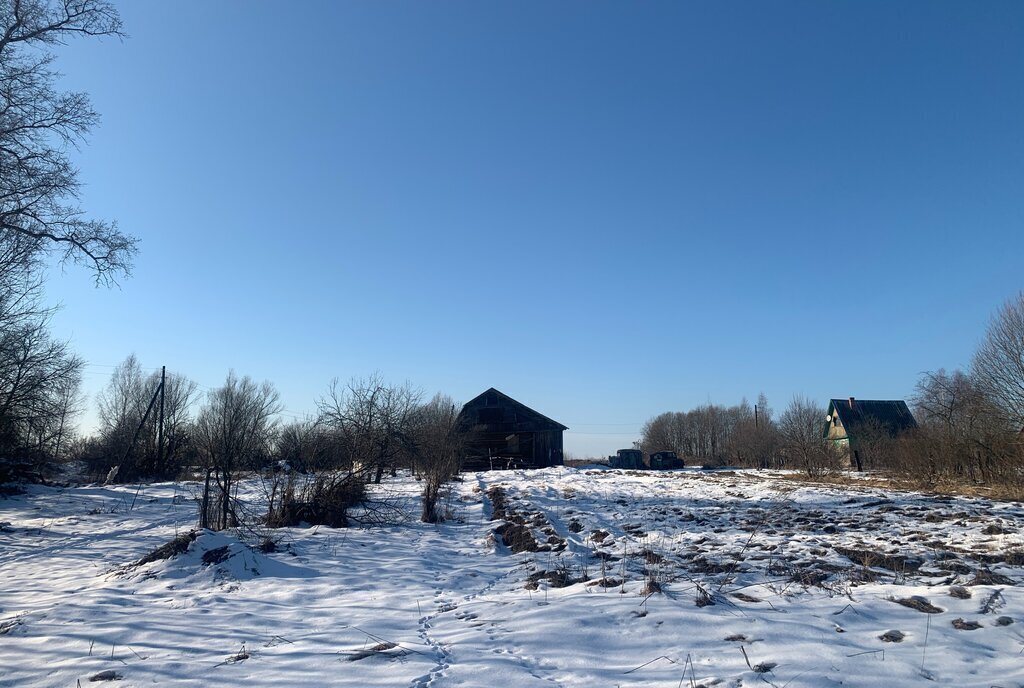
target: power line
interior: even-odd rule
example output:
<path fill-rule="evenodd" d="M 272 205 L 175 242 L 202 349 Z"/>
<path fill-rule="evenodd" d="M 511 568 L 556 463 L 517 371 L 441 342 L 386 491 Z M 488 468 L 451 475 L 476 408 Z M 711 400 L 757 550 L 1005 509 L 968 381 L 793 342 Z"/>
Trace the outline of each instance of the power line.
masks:
<path fill-rule="evenodd" d="M 586 427 L 598 426 L 603 427 L 630 426 L 638 427 L 643 425 L 644 422 L 614 423 L 579 423 L 567 422 L 566 424 L 570 426 L 577 427 L 581 426 Z"/>
<path fill-rule="evenodd" d="M 626 431 L 620 432 L 581 432 L 569 430 L 563 432 L 567 434 L 590 435 L 626 436 L 627 435 L 632 436 L 638 434 L 635 432 L 630 432 Z"/>

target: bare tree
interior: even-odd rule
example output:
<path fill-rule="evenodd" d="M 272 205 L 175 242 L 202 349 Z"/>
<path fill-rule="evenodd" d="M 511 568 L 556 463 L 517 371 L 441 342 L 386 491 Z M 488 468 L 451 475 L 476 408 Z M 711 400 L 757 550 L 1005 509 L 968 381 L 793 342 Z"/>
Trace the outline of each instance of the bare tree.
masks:
<path fill-rule="evenodd" d="M 757 415 L 745 400 L 738 405 L 726 407 L 708 403 L 686 412 L 669 412 L 660 414 L 646 422 L 641 431 L 640 447 L 644 452 L 671 451 L 690 460 L 713 464 L 728 461 L 749 465 L 768 466 L 774 464 L 776 457 L 777 431 L 763 393 L 758 402 Z"/>
<path fill-rule="evenodd" d="M 26 464 L 38 469 L 58 457 L 61 438 L 66 435 L 81 380 L 82 360 L 70 352 L 66 342 L 52 340 L 43 323 L 36 323 L 0 334 L 0 460 L 13 463 Z"/>
<path fill-rule="evenodd" d="M 276 427 L 275 415 L 281 410 L 278 393 L 268 381 L 258 385 L 248 376 L 240 378 L 231 370 L 223 386 L 210 392 L 205 406 L 200 410 L 195 425 L 195 442 L 207 469 L 200 516 L 200 527 L 222 530 L 238 523 L 234 491 L 238 472 L 246 468 L 255 468 L 270 452 Z"/>
<path fill-rule="evenodd" d="M 32 255 L 56 250 L 64 260 L 86 265 L 100 284 L 114 281 L 118 276 L 129 274 L 137 240 L 122 233 L 114 223 L 87 218 L 78 204 L 80 184 L 68 151 L 82 144 L 99 119 L 85 94 L 59 91 L 57 85 L 60 75 L 53 69 L 54 55 L 46 49 L 80 36 L 123 36 L 120 18 L 114 6 L 105 0 L 0 0 L 0 171 L 0 231 L 7 237 L 21 237 Z"/>
<path fill-rule="evenodd" d="M 916 480 L 931 485 L 940 480 L 971 483 L 1004 483 L 1019 484 L 1023 477 L 1019 469 L 1022 457 L 1017 426 L 1004 409 L 976 379 L 960 371 L 950 373 L 941 370 L 924 374 L 913 398 L 919 429 L 914 435 L 898 445 L 899 450 L 894 456 L 892 469 Z"/>
<path fill-rule="evenodd" d="M 764 393 L 759 396 L 757 405 L 752 408 L 744 399 L 739 406 L 728 409 L 734 418 L 733 429 L 729 439 L 729 452 L 737 464 L 765 468 L 775 467 L 777 461 L 778 431 Z"/>
<path fill-rule="evenodd" d="M 275 458 L 286 463 L 288 468 L 301 472 L 337 467 L 334 460 L 336 456 L 334 439 L 329 431 L 320 424 L 310 419 L 292 422 L 282 426 L 277 438 L 275 450 Z"/>
<path fill-rule="evenodd" d="M 984 339 L 972 361 L 973 376 L 978 384 L 1018 430 L 1024 429 L 1024 291 L 1004 304 L 990 323 Z"/>
<path fill-rule="evenodd" d="M 821 474 L 836 467 L 836 458 L 822 431 L 824 423 L 825 410 L 803 396 L 796 395 L 779 419 L 779 428 L 783 451 L 794 466 L 800 468 L 810 477 Z"/>
<path fill-rule="evenodd" d="M 118 463 L 127 450 L 135 429 L 141 421 L 147 401 L 144 383 L 144 375 L 137 357 L 132 353 L 115 368 L 107 385 L 97 396 L 100 438 L 104 448 L 102 462 L 107 468 Z"/>
<path fill-rule="evenodd" d="M 412 415 L 410 433 L 412 440 L 412 452 L 415 471 L 424 478 L 423 503 L 421 518 L 422 522 L 435 523 L 443 518 L 437 507 L 443 484 L 454 477 L 460 469 L 464 446 L 463 436 L 457 423 L 459 409 L 450 397 L 439 393 L 429 402 L 418 407 Z"/>
<path fill-rule="evenodd" d="M 385 471 L 395 469 L 403 456 L 407 455 L 411 415 L 418 405 L 422 394 L 408 383 L 401 385 L 387 384 L 378 373 L 367 378 L 354 378 L 342 387 L 337 380 L 332 381 L 327 395 L 319 400 L 320 422 L 340 435 L 353 463 L 359 464 L 359 471 L 371 476 L 375 484 L 380 482 Z"/>
<path fill-rule="evenodd" d="M 100 440 L 96 455 L 89 459 L 92 470 L 116 468 L 110 475 L 111 480 L 126 481 L 141 477 L 156 478 L 173 478 L 180 470 L 180 448 L 187 439 L 191 408 L 196 398 L 197 384 L 182 375 L 170 372 L 165 376 L 163 394 L 163 446 L 160 445 L 159 414 L 153 407 L 160 393 L 161 373 L 154 370 L 146 374 L 135 355 L 131 354 L 116 367 L 107 386 L 97 397 Z"/>
<path fill-rule="evenodd" d="M 0 236 L 0 480 L 25 477 L 58 457 L 76 409 L 83 362 L 71 352 L 67 342 L 54 340 L 49 334 L 49 319 L 53 311 L 41 305 L 40 283 L 35 259 L 25 251 L 23 239 Z"/>

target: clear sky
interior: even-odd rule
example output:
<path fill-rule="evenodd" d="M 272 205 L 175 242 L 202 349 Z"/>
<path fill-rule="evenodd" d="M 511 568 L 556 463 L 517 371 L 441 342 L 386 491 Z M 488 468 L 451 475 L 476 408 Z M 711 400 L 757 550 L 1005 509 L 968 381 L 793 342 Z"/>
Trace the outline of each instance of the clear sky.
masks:
<path fill-rule="evenodd" d="M 85 270 L 54 271 L 48 294 L 65 305 L 52 327 L 87 359 L 86 391 L 101 389 L 115 364 L 134 351 L 146 367 L 168 366 L 209 388 L 221 384 L 229 368 L 276 384 L 290 415 L 310 412 L 330 381 L 374 373 L 464 401 L 493 386 L 571 427 L 565 449 L 576 455 L 602 455 L 629 444 L 650 416 L 712 401 L 729 405 L 764 391 L 778 410 L 797 392 L 825 403 L 829 397 L 905 398 L 923 370 L 966 365 L 993 311 L 1024 284 L 1024 2 L 913 2 L 323 2 L 119 2 L 129 40 L 72 41 L 58 62 L 68 86 L 89 92 L 104 120 L 80 155 L 84 207 L 142 239 L 135 274 L 117 289 L 94 288 Z"/>

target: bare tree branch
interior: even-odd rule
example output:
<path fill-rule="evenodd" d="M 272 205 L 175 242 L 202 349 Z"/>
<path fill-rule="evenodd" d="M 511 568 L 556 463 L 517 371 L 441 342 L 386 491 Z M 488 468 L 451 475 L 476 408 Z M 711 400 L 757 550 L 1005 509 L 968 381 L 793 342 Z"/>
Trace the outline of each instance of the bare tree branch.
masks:
<path fill-rule="evenodd" d="M 80 183 L 68 152 L 82 143 L 99 120 L 86 94 L 56 90 L 59 74 L 51 68 L 54 58 L 44 47 L 60 44 L 75 36 L 123 36 L 119 14 L 107 0 L 0 0 L 0 235 L 20 235 L 34 241 L 35 251 L 57 253 L 62 261 L 83 265 L 92 271 L 97 284 L 113 284 L 120 277 L 129 276 L 138 240 L 121 232 L 116 223 L 87 218 L 79 206 Z"/>

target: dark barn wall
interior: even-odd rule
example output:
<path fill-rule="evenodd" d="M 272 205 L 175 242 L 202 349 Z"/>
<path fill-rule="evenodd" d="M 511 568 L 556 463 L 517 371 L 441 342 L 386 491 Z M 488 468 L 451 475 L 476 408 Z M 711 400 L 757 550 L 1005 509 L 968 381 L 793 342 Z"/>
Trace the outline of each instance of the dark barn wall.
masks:
<path fill-rule="evenodd" d="M 492 388 L 465 404 L 460 414 L 459 424 L 466 437 L 466 455 L 463 465 L 463 470 L 488 470 L 494 468 L 538 468 L 563 464 L 563 442 L 562 434 L 566 427 Z"/>

